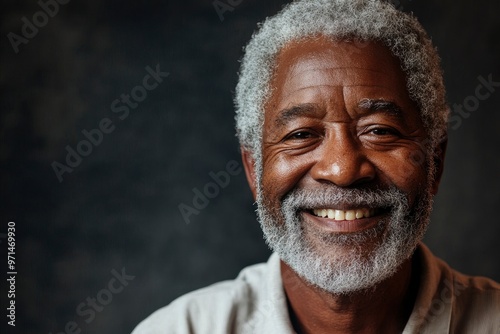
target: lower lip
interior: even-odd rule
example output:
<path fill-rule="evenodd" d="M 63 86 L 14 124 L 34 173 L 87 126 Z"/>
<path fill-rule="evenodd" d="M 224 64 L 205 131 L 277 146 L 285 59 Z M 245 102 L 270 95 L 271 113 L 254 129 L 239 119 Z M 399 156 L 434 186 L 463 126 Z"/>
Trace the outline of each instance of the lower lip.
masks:
<path fill-rule="evenodd" d="M 381 219 L 382 215 L 377 215 L 372 217 L 350 220 L 345 220 L 339 221 L 327 218 L 319 217 L 312 214 L 304 211 L 303 216 L 308 220 L 331 232 L 340 233 L 354 233 L 359 232 L 375 227 Z"/>

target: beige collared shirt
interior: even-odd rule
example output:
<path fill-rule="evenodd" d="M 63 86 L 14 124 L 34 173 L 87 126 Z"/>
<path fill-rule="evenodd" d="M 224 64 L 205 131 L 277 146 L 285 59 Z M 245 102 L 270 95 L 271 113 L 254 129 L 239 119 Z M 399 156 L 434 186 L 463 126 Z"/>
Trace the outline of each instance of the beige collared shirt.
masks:
<path fill-rule="evenodd" d="M 222 282 L 210 286 L 187 294 L 177 299 L 167 306 L 156 311 L 137 326 L 132 334 L 218 334 L 237 333 L 282 334 L 295 333 L 290 321 L 280 271 L 280 261 L 277 254 L 272 254 L 267 263 L 250 266 L 242 270 L 235 280 Z M 402 334 L 419 333 L 487 333 L 500 334 L 500 284 L 486 278 L 466 276 L 452 269 L 445 263 L 433 255 L 426 246 L 420 244 L 417 250 L 421 268 L 420 286 L 413 311 Z"/>

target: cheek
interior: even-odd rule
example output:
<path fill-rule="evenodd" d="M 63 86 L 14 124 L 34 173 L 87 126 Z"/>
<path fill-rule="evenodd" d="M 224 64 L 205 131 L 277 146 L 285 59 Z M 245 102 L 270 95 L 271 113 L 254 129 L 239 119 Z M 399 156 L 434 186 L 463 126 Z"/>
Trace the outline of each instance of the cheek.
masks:
<path fill-rule="evenodd" d="M 284 155 L 285 154 L 272 155 L 264 156 L 263 161 L 262 189 L 269 199 L 273 200 L 274 199 L 280 200 L 290 191 L 294 188 L 307 171 L 310 163 L 307 163 L 307 159 Z"/>
<path fill-rule="evenodd" d="M 406 193 L 411 194 L 419 191 L 427 186 L 427 162 L 424 155 L 420 153 L 416 154 L 417 151 L 405 150 L 399 150 L 390 154 L 372 158 L 375 164 L 381 173 L 383 178 L 387 178 L 387 181 Z M 416 160 L 416 156 L 421 157 Z"/>

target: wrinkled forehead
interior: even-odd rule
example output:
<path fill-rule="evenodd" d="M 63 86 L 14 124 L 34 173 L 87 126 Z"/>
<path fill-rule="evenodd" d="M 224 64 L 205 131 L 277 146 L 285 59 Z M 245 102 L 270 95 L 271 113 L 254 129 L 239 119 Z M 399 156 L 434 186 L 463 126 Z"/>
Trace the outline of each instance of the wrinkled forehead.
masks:
<path fill-rule="evenodd" d="M 371 98 L 381 98 L 400 102 L 410 109 L 414 109 L 416 106 L 409 96 L 406 83 L 406 78 L 399 61 L 390 51 L 387 47 L 380 43 L 369 41 L 364 42 L 356 41 L 335 40 L 321 36 L 312 38 L 302 39 L 289 43 L 278 53 L 270 82 L 271 93 L 265 104 L 266 115 L 269 109 L 283 108 L 286 104 L 311 94 L 319 88 L 334 89 L 342 89 L 356 92 L 356 95 L 364 95 Z"/>
<path fill-rule="evenodd" d="M 302 39 L 288 43 L 277 55 L 270 83 L 273 93 L 282 93 L 299 88 L 307 82 L 313 82 L 318 85 L 345 86 L 363 85 L 363 80 L 368 84 L 378 84 L 388 87 L 394 86 L 407 95 L 405 75 L 401 68 L 399 60 L 394 56 L 387 47 L 378 42 L 370 41 L 361 42 L 354 40 L 336 40 L 320 36 L 318 37 Z M 326 70 L 330 71 L 328 76 L 319 74 Z"/>

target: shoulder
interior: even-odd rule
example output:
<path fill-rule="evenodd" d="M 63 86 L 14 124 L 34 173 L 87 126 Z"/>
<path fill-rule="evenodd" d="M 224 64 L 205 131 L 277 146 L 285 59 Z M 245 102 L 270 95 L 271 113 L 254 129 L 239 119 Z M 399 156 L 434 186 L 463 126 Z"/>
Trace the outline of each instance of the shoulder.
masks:
<path fill-rule="evenodd" d="M 199 333 L 227 333 L 240 326 L 250 317 L 258 302 L 261 297 L 264 283 L 268 274 L 268 267 L 273 259 L 272 255 L 267 264 L 263 263 L 247 267 L 241 271 L 236 279 L 222 282 L 191 292 L 178 298 L 168 305 L 156 311 L 138 325 L 132 334 L 149 334 L 172 333 L 176 334 Z"/>
<path fill-rule="evenodd" d="M 453 270 L 454 286 L 454 305 L 452 317 L 452 326 L 457 333 L 463 332 L 488 333 L 500 332 L 500 284 L 490 279 L 483 277 L 465 275 Z"/>
<path fill-rule="evenodd" d="M 429 276 L 435 275 L 435 284 L 433 289 L 434 293 L 430 305 L 429 314 L 436 318 L 447 319 L 451 332 L 456 333 L 491 333 L 500 331 L 500 284 L 491 279 L 484 277 L 466 275 L 452 268 L 445 262 L 433 256 L 427 249 L 423 249 L 430 268 Z"/>
<path fill-rule="evenodd" d="M 469 307 L 459 307 L 458 310 L 464 310 L 479 307 L 492 307 L 499 311 L 500 303 L 500 283 L 488 278 L 480 276 L 474 276 L 466 275 L 452 268 L 442 260 L 435 258 L 442 274 L 441 277 L 440 288 L 446 292 L 451 292 L 451 297 L 454 302 Z"/>

